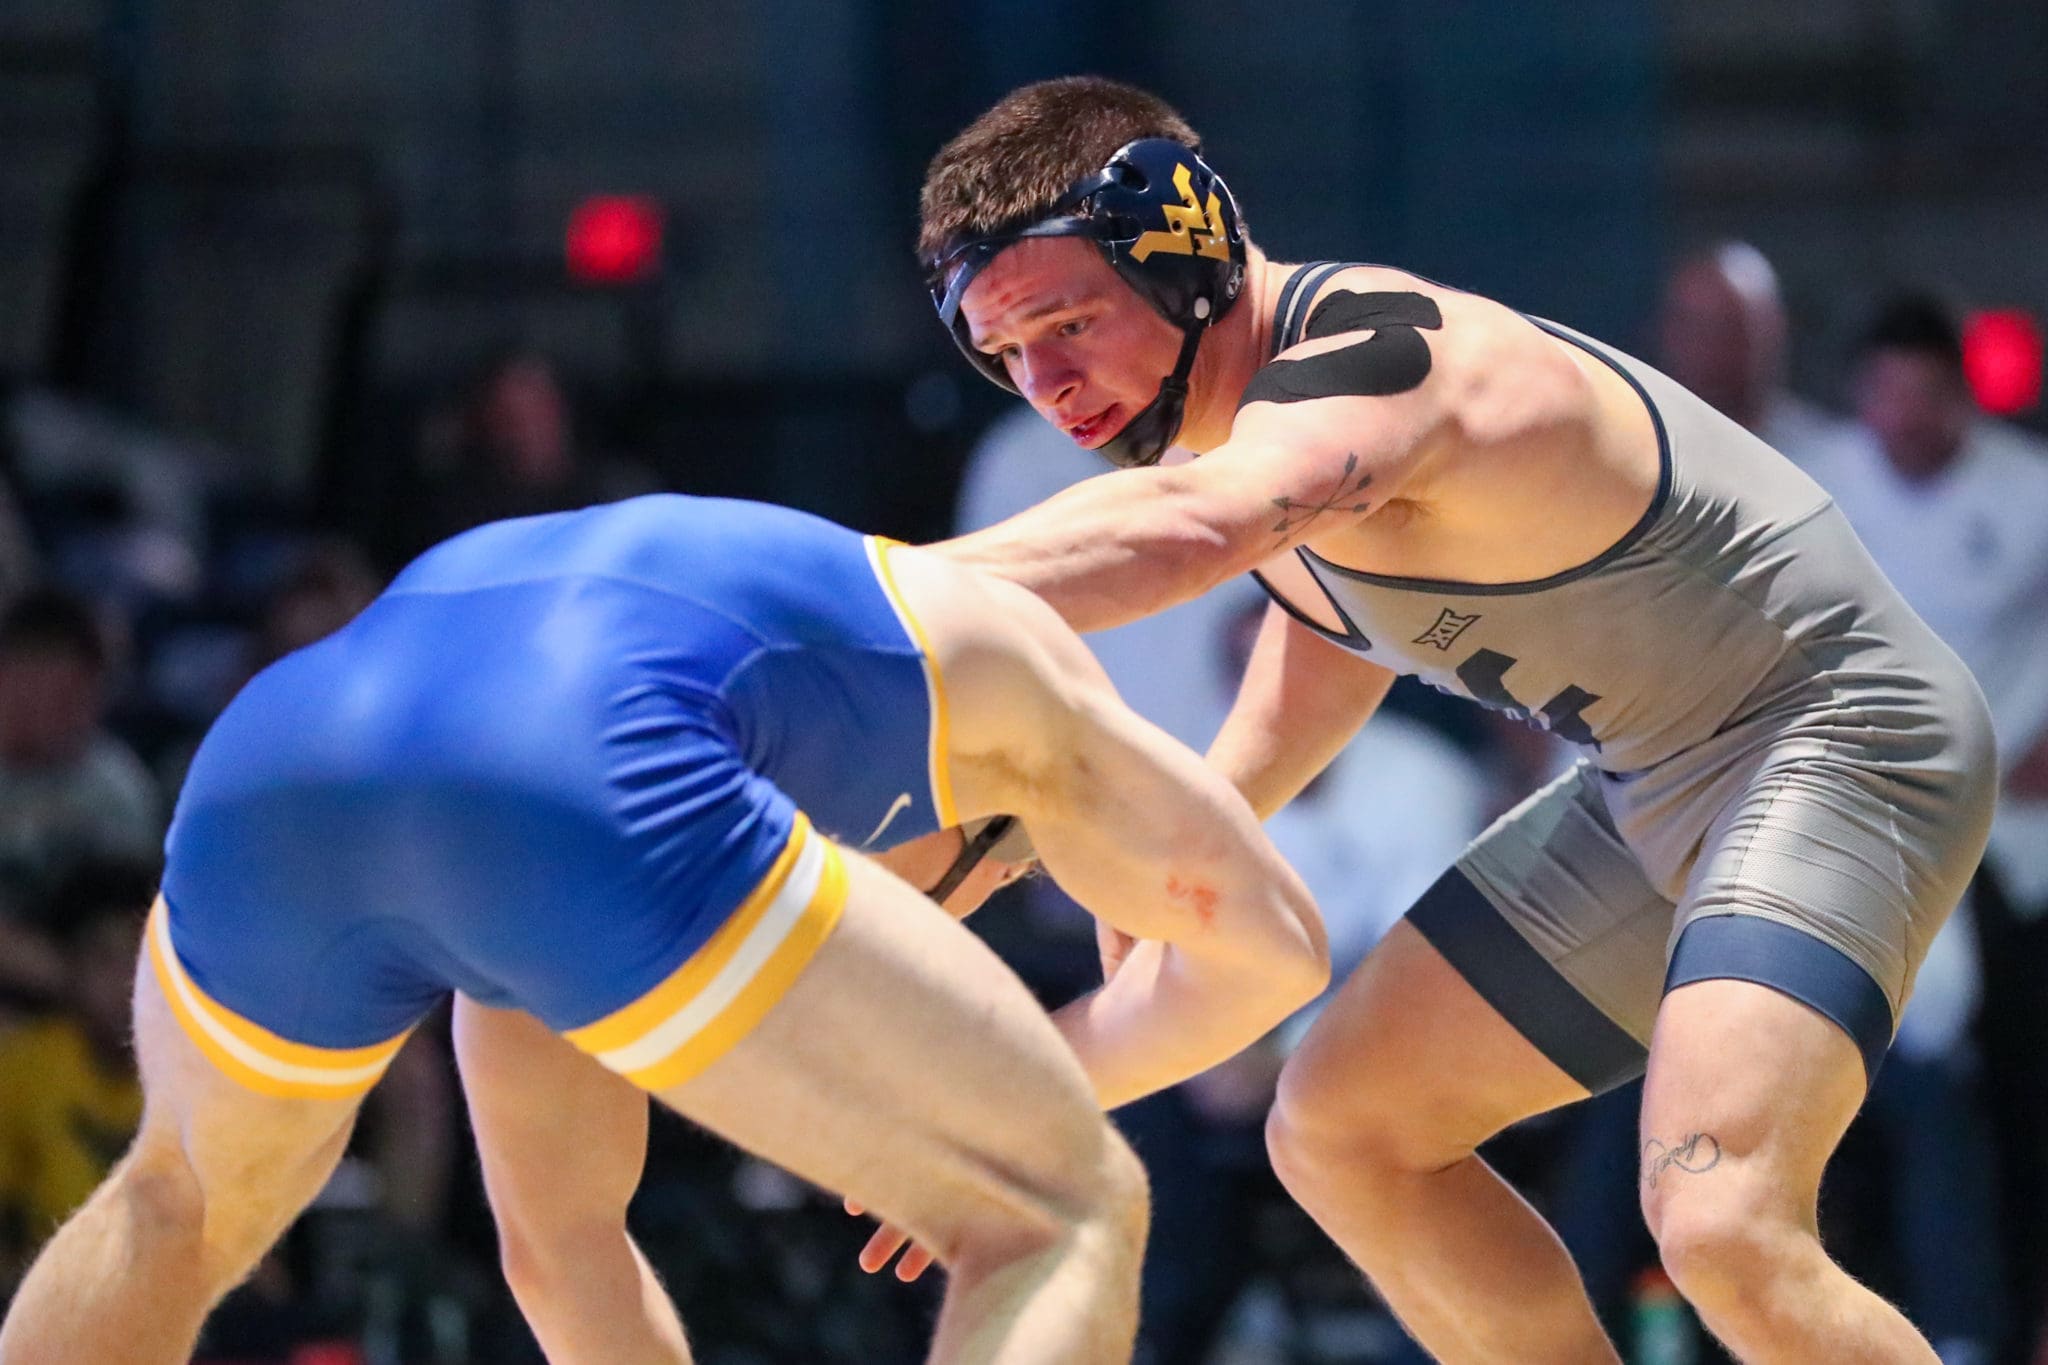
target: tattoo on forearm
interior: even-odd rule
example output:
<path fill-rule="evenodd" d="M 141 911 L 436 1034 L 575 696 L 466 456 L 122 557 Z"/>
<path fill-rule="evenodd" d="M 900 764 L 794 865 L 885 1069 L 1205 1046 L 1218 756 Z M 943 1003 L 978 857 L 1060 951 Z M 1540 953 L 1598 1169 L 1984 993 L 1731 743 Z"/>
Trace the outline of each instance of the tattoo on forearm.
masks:
<path fill-rule="evenodd" d="M 1342 473 L 1325 496 L 1317 502 L 1300 501 L 1286 496 L 1273 497 L 1270 501 L 1282 514 L 1270 529 L 1280 537 L 1273 549 L 1282 549 L 1302 529 L 1327 512 L 1365 513 L 1370 509 L 1370 499 L 1354 501 L 1372 482 L 1372 473 L 1357 474 L 1358 458 L 1355 453 L 1349 453 Z"/>
<path fill-rule="evenodd" d="M 1710 1134 L 1695 1131 L 1674 1146 L 1655 1138 L 1648 1139 L 1643 1145 L 1642 1158 L 1643 1183 L 1650 1189 L 1657 1188 L 1660 1176 L 1672 1168 L 1691 1174 L 1703 1174 L 1719 1164 L 1722 1153 L 1721 1144 Z"/>

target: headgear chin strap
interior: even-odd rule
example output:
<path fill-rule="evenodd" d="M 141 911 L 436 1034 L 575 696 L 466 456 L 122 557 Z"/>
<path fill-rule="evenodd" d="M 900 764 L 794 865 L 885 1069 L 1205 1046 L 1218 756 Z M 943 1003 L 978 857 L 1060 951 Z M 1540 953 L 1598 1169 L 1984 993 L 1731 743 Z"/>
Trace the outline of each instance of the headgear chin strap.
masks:
<path fill-rule="evenodd" d="M 1095 450 L 1118 467 L 1131 468 L 1155 465 L 1174 441 L 1182 425 L 1188 392 L 1187 382 L 1206 326 L 1184 328 L 1183 341 L 1175 368 L 1164 381 L 1155 400 L 1124 424 L 1118 433 Z"/>
<path fill-rule="evenodd" d="M 951 245 L 931 261 L 930 290 L 937 311 L 962 352 L 989 379 L 1013 393 L 1018 392 L 1001 359 L 974 348 L 959 304 L 971 282 L 1003 250 L 1031 237 L 1075 236 L 1092 240 L 1121 278 L 1181 332 L 1184 340 L 1176 364 L 1153 401 L 1098 450 L 1113 463 L 1126 467 L 1155 464 L 1177 436 L 1184 416 L 1188 381 L 1203 332 L 1226 314 L 1242 290 L 1247 252 L 1235 203 L 1225 182 L 1189 148 L 1168 138 L 1137 139 L 1119 149 L 1102 169 L 1073 186 L 1043 218 Z"/>

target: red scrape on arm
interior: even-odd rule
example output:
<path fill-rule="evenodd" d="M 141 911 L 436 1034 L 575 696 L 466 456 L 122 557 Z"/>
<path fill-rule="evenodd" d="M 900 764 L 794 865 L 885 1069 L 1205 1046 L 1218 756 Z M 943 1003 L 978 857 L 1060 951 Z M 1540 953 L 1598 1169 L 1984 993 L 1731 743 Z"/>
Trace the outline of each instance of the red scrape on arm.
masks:
<path fill-rule="evenodd" d="M 1197 882 L 1186 882 L 1176 875 L 1169 875 L 1166 886 L 1167 895 L 1173 900 L 1190 904 L 1204 928 L 1213 927 L 1219 894 L 1215 889 Z"/>

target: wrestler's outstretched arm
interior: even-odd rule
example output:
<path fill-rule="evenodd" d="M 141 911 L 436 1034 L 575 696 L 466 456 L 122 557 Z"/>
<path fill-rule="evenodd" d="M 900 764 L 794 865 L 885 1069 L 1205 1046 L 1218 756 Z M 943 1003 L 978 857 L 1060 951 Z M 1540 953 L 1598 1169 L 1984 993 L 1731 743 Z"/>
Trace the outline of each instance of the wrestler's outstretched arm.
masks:
<path fill-rule="evenodd" d="M 1295 874 L 1272 848 L 1241 797 L 1195 756 L 1119 705 L 1078 716 L 1073 784 L 1025 816 L 1045 868 L 1076 900 L 1134 943 L 1100 989 L 1055 1011 L 1054 1021 L 1080 1058 L 1105 1107 L 1114 1107 L 1195 1075 L 1241 1051 L 1321 992 L 1329 980 L 1327 945 L 1319 914 Z"/>
<path fill-rule="evenodd" d="M 1086 647 L 1039 598 L 1013 584 L 962 569 L 935 554 L 899 548 L 889 554 L 896 582 L 920 622 L 939 666 L 949 709 L 949 765 L 956 815 L 963 820 L 1005 812 L 1020 815 L 1047 870 L 1082 906 L 1140 943 L 1101 990 L 1058 1011 L 1055 1020 L 1108 1108 L 1182 1081 L 1246 1047 L 1324 988 L 1330 972 L 1321 920 L 1305 888 L 1268 841 L 1244 799 L 1202 760 L 1125 706 Z"/>

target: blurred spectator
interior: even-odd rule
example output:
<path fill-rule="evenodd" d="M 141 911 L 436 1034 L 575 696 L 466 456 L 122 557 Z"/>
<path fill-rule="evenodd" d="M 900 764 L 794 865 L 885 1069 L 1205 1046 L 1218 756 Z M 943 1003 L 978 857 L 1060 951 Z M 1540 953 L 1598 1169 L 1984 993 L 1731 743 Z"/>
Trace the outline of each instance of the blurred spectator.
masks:
<path fill-rule="evenodd" d="M 0 990 L 36 995 L 51 988 L 50 956 L 37 931 L 63 927 L 34 924 L 34 910 L 71 868 L 91 857 L 126 857 L 154 861 L 163 830 L 159 792 L 137 756 L 101 726 L 109 668 L 108 651 L 90 607 L 65 593 L 44 589 L 20 598 L 0 616 Z"/>
<path fill-rule="evenodd" d="M 0 1034 L 0 1288 L 10 1288 L 42 1241 L 98 1185 L 130 1142 L 140 1120 L 141 1094 L 129 1048 L 129 1003 L 145 911 L 154 893 L 154 871 L 148 864 L 91 863 L 80 866 L 58 890 L 50 919 L 58 925 L 62 1012 Z"/>
<path fill-rule="evenodd" d="M 1725 242 L 1684 259 L 1666 281 L 1656 325 L 1658 362 L 1670 376 L 1796 462 L 1804 463 L 1808 452 L 1839 437 L 1846 425 L 1784 387 L 1789 325 L 1775 270 L 1759 250 L 1744 242 Z"/>
<path fill-rule="evenodd" d="M 455 1152 L 461 1121 L 456 1102 L 455 1066 L 443 1019 L 415 1032 L 365 1103 L 349 1162 L 360 1164 L 367 1176 L 372 1206 L 393 1225 L 429 1240 L 446 1234 L 449 1210 L 449 1188 L 455 1169 Z"/>
<path fill-rule="evenodd" d="M 205 539 L 204 484 L 209 473 L 223 476 L 243 464 L 224 448 L 200 439 L 171 436 L 79 399 L 49 391 L 29 389 L 15 396 L 6 411 L 6 430 L 15 463 L 13 472 L 33 505 L 42 495 L 82 488 L 115 489 L 136 522 L 164 530 L 194 549 Z"/>
<path fill-rule="evenodd" d="M 2003 790 L 1983 873 L 1925 964 L 1870 1110 L 1898 1161 L 1910 1164 L 1894 1185 L 1901 1211 L 1921 1210 L 1921 1223 L 1894 1238 L 1926 1306 L 1924 1321 L 1939 1346 L 1943 1320 L 1961 1334 L 1973 1316 L 1992 1327 L 1984 1297 L 2001 1289 L 2001 1250 L 2018 1262 L 2020 1304 L 2043 1302 L 2043 1215 L 2048 1209 L 2038 1156 L 2048 1145 L 2048 1035 L 2038 1006 L 2048 975 L 2048 736 L 2048 445 L 1980 414 L 1965 381 L 1958 323 L 1938 299 L 1899 297 L 1881 310 L 1858 351 L 1855 380 L 1859 433 L 1809 465 L 1910 604 L 1961 655 L 1985 690 L 1999 744 Z M 1981 1001 L 2007 1208 L 2002 1244 L 1988 1181 L 1990 1158 L 1968 1027 Z M 1981 960 L 1971 935 L 1973 923 L 1984 944 Z"/>
<path fill-rule="evenodd" d="M 427 432 L 423 489 L 415 503 L 407 554 L 416 553 L 459 532 L 494 520 L 577 508 L 653 490 L 654 483 L 643 471 L 579 448 L 569 403 L 555 366 L 544 357 L 522 350 L 508 350 L 491 359 L 481 370 L 454 411 Z"/>
<path fill-rule="evenodd" d="M 28 522 L 23 515 L 14 480 L 18 478 L 19 460 L 11 423 L 0 421 L 0 480 L 0 603 L 5 603 L 32 585 L 37 573 L 37 557 Z"/>
<path fill-rule="evenodd" d="M 2048 537 L 2042 534 L 2048 506 L 2048 443 L 1979 414 L 1963 376 L 1957 327 L 1940 303 L 1908 298 L 1884 310 L 1861 346 L 1855 379 L 1859 427 L 1853 439 L 1830 446 L 1809 469 L 1830 493 L 1903 595 L 1967 662 L 1987 695 L 2009 780 L 2033 760 L 2032 750 L 2048 728 L 2048 636 L 2039 628 L 2048 605 Z"/>
<path fill-rule="evenodd" d="M 30 587 L 35 580 L 37 569 L 35 548 L 13 493 L 4 482 L 0 482 L 0 602 L 10 601 Z"/>
<path fill-rule="evenodd" d="M 314 546 L 265 606 L 252 662 L 257 670 L 342 628 L 376 597 L 381 585 L 366 556 L 354 543 L 334 538 Z"/>
<path fill-rule="evenodd" d="M 235 463 L 225 451 L 205 443 L 172 439 L 73 398 L 31 389 L 14 397 L 4 412 L 4 430 L 27 511 L 46 550 L 50 575 L 89 595 L 132 612 L 155 602 L 186 600 L 198 590 L 202 576 L 200 551 L 205 539 L 204 487 L 206 471 L 224 472 Z M 6 514 L 0 513 L 0 548 L 12 537 Z M 0 567 L 12 560 L 12 552 L 0 549 Z"/>

